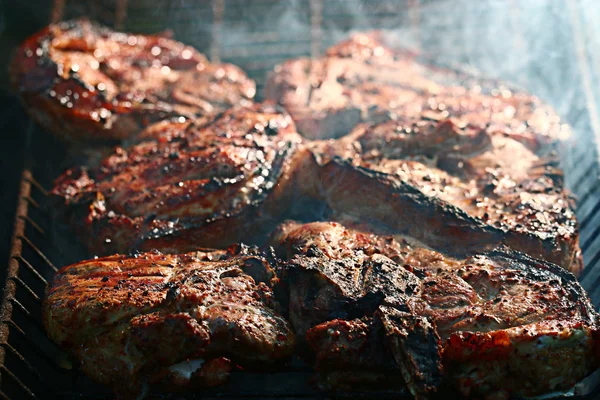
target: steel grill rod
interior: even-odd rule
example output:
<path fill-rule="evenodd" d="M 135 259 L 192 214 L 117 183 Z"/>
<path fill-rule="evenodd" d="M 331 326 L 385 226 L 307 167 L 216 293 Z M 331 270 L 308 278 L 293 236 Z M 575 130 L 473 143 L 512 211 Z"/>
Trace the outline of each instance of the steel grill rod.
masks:
<path fill-rule="evenodd" d="M 2 373 L 6 373 L 24 392 L 28 394 L 30 398 L 37 398 L 37 396 L 33 393 L 29 387 L 28 387 L 17 377 L 8 369 L 5 366 L 3 362 L 0 366 L 0 371 L 1 369 Z M 2 347 L 3 352 L 4 351 L 4 347 Z"/>
<path fill-rule="evenodd" d="M 22 362 L 29 371 L 47 388 L 48 388 L 47 384 L 36 368 L 32 366 L 30 362 L 14 348 L 14 347 L 7 343 L 1 345 L 11 353 Z"/>
<path fill-rule="evenodd" d="M 600 179 L 596 179 L 596 181 L 591 185 L 587 188 L 583 194 L 579 196 L 578 202 L 578 206 L 581 207 L 585 204 L 586 204 L 588 200 L 592 198 L 592 194 L 597 190 L 599 185 L 600 185 Z"/>
<path fill-rule="evenodd" d="M 17 276 L 13 278 L 23 289 L 24 289 L 39 303 L 41 303 L 41 299 L 25 282 Z"/>
<path fill-rule="evenodd" d="M 28 180 L 29 184 L 30 183 L 41 192 L 44 196 L 48 196 L 49 194 L 49 193 L 37 180 L 32 177 L 31 176 Z"/>
<path fill-rule="evenodd" d="M 30 263 L 20 255 L 19 255 L 15 257 L 15 258 L 23 263 L 32 273 L 46 285 L 48 284 L 47 280 L 33 267 L 31 263 Z"/>
<path fill-rule="evenodd" d="M 30 239 L 25 236 L 26 235 L 21 235 L 20 237 L 41 259 L 55 272 L 59 271 L 58 270 L 42 251 L 37 248 Z"/>
<path fill-rule="evenodd" d="M 10 332 L 9 323 L 11 322 L 13 307 L 12 300 L 16 293 L 17 285 L 14 278 L 18 276 L 19 267 L 19 263 L 17 259 L 21 255 L 23 244 L 22 238 L 25 232 L 26 220 L 20 217 L 27 215 L 29 202 L 25 199 L 30 196 L 31 186 L 28 179 L 32 177 L 30 172 L 27 168 L 23 173 L 19 194 L 16 215 L 14 225 L 14 231 L 11 246 L 11 254 L 8 263 L 5 287 L 0 308 L 0 344 L 7 344 Z M 0 347 L 0 365 L 3 371 L 7 371 L 5 367 L 6 351 L 4 347 Z M 4 378 L 0 371 L 0 385 Z"/>
<path fill-rule="evenodd" d="M 63 370 L 57 363 L 57 361 L 46 354 L 46 351 L 43 350 L 36 341 L 32 340 L 18 325 L 11 321 L 11 328 L 15 330 L 19 337 L 28 343 L 37 353 L 39 355 L 55 370 Z M 52 342 L 48 342 L 57 350 L 62 351 L 57 348 Z"/>
<path fill-rule="evenodd" d="M 24 219 L 27 223 L 31 225 L 35 230 L 43 236 L 45 237 L 46 236 L 44 230 L 34 221 L 28 216 L 21 216 L 20 218 Z"/>

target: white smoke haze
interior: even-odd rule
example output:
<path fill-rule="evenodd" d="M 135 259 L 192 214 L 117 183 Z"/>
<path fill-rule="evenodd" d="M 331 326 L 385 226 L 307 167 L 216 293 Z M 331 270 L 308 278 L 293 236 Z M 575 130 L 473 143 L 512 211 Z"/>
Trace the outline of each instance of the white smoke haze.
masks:
<path fill-rule="evenodd" d="M 257 83 L 260 90 L 267 74 L 276 65 L 290 58 L 323 54 L 327 47 L 356 31 L 385 30 L 401 47 L 417 51 L 441 65 L 458 66 L 486 77 L 495 78 L 529 91 L 554 107 L 565 122 L 572 126 L 575 138 L 562 159 L 567 184 L 580 199 L 578 213 L 581 221 L 593 212 L 600 194 L 589 189 L 599 187 L 597 166 L 590 161 L 597 160 L 596 144 L 600 141 L 600 123 L 597 116 L 600 101 L 598 97 L 600 56 L 600 3 L 595 0 L 229 0 L 127 0 L 127 10 L 123 25 L 125 30 L 149 33 L 171 29 L 175 38 L 194 46 L 208 55 L 241 66 Z M 67 1 L 64 18 L 87 16 L 109 25 L 121 0 Z M 592 229 L 582 230 L 582 240 L 587 240 Z M 600 212 L 596 220 L 590 220 L 590 226 L 600 226 Z M 597 249 L 600 245 L 600 234 L 597 244 L 589 248 Z"/>
<path fill-rule="evenodd" d="M 487 78 L 495 78 L 531 92 L 554 107 L 565 122 L 573 126 L 574 138 L 561 159 L 567 185 L 581 199 L 578 214 L 582 220 L 593 211 L 598 194 L 588 192 L 597 182 L 598 172 L 592 161 L 597 159 L 596 145 L 600 129 L 597 116 L 600 56 L 600 5 L 596 0 L 283 0 L 215 0 L 209 1 L 187 0 L 129 0 L 126 28 L 135 31 L 156 31 L 168 28 L 173 30 L 176 38 L 195 46 L 208 54 L 217 54 L 219 59 L 240 65 L 258 83 L 259 94 L 267 72 L 286 59 L 303 56 L 318 56 L 329 46 L 356 31 L 383 30 L 404 48 L 417 51 L 441 65 L 458 66 Z M 215 17 L 221 22 L 216 28 L 212 25 Z M 221 8 L 221 13 L 215 13 L 215 5 Z M 591 231 L 582 232 L 582 240 Z M 592 224 L 600 224 L 600 218 Z M 318 36 L 319 44 L 313 43 Z M 316 35 L 311 29 L 317 27 Z"/>

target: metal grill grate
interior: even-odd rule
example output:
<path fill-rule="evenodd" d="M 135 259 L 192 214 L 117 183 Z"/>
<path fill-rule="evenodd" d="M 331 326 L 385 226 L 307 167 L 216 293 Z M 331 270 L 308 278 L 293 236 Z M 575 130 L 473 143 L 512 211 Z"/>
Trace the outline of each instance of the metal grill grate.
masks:
<path fill-rule="evenodd" d="M 127 30 L 147 33 L 172 29 L 175 37 L 200 49 L 213 59 L 239 64 L 257 82 L 260 94 L 267 71 L 285 59 L 301 56 L 318 56 L 328 46 L 342 38 L 349 29 L 387 28 L 394 29 L 401 27 L 406 40 L 414 48 L 440 56 L 442 62 L 469 65 L 478 49 L 470 53 L 457 53 L 447 59 L 448 52 L 438 47 L 457 43 L 434 41 L 425 30 L 435 26 L 443 32 L 455 29 L 456 17 L 439 17 L 436 13 L 444 15 L 444 2 L 425 0 L 388 1 L 384 0 L 296 0 L 280 1 L 258 0 L 225 0 L 172 2 L 164 0 L 95 0 L 83 1 L 55 0 L 49 21 L 87 15 L 103 23 Z M 63 352 L 46 337 L 41 322 L 41 304 L 46 284 L 58 267 L 81 259 L 81 251 L 60 240 L 62 233 L 49 218 L 45 190 L 63 167 L 58 160 L 68 159 L 62 146 L 29 123 L 27 132 L 31 158 L 23 174 L 15 222 L 15 227 L 4 295 L 0 308 L 0 399 L 67 398 L 111 398 L 107 389 L 88 380 L 77 371 Z M 567 108 L 556 107 L 575 128 L 575 136 L 563 154 L 562 160 L 568 186 L 579 198 L 577 213 L 581 224 L 581 243 L 586 266 L 582 280 L 596 304 L 600 304 L 600 193 L 597 140 L 600 135 L 593 71 L 586 46 L 590 33 L 582 29 L 583 16 L 579 1 L 559 0 L 569 3 L 568 14 L 556 17 L 573 28 L 554 40 L 567 40 L 573 43 L 576 69 L 574 82 L 576 92 L 585 94 L 571 102 Z M 309 383 L 311 371 L 299 362 L 284 371 L 271 374 L 235 373 L 229 386 L 204 392 L 201 398 L 333 398 L 314 391 Z M 526 31 L 516 28 L 511 30 L 512 45 L 527 50 Z M 537 75 L 520 70 L 508 77 L 526 88 L 531 75 L 544 77 L 544 70 Z M 507 19 L 517 28 L 523 16 L 514 7 Z M 353 398 L 357 396 L 339 394 L 340 398 Z M 364 398 L 386 396 L 364 394 Z"/>

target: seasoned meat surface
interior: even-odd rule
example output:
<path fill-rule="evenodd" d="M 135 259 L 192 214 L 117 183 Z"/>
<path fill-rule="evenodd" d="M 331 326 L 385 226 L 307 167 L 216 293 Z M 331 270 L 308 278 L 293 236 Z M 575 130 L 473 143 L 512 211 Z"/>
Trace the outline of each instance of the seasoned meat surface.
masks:
<path fill-rule="evenodd" d="M 359 122 L 376 122 L 397 116 L 414 116 L 426 113 L 443 117 L 456 117 L 480 127 L 488 126 L 536 146 L 567 137 L 569 133 L 554 112 L 534 97 L 526 94 L 514 93 L 507 88 L 479 80 L 468 78 L 454 72 L 417 63 L 414 55 L 392 49 L 393 35 L 373 33 L 355 35 L 329 49 L 325 57 L 318 59 L 296 59 L 283 62 L 269 77 L 265 91 L 266 98 L 285 106 L 296 122 L 300 133 L 306 137 L 318 139 L 339 137 L 345 135 Z"/>
<path fill-rule="evenodd" d="M 293 352 L 294 336 L 288 323 L 276 310 L 271 288 L 276 279 L 270 264 L 259 252 L 238 254 L 222 251 L 201 251 L 182 255 L 164 255 L 157 252 L 123 256 L 118 255 L 85 261 L 62 268 L 50 284 L 44 306 L 44 323 L 50 337 L 79 361 L 84 372 L 97 381 L 112 387 L 120 398 L 135 398 L 149 385 L 183 390 L 191 385 L 210 386 L 222 383 L 235 364 L 246 368 L 261 367 L 285 359 Z"/>
<path fill-rule="evenodd" d="M 337 140 L 315 142 L 311 146 L 324 168 L 320 186 L 324 197 L 332 209 L 396 224 L 394 228 L 410 230 L 410 234 L 426 242 L 447 240 L 451 246 L 451 233 L 446 229 L 430 229 L 410 222 L 412 217 L 417 218 L 427 215 L 440 220 L 431 223 L 444 224 L 463 216 L 456 228 L 465 233 L 461 238 L 467 247 L 472 243 L 504 243 L 517 250 L 558 264 L 578 274 L 583 266 L 578 240 L 579 233 L 572 199 L 563 187 L 562 171 L 558 169 L 556 155 L 540 156 L 514 137 L 496 131 L 463 124 L 455 119 L 436 119 L 422 116 L 418 118 L 400 118 L 376 124 L 360 124 L 348 135 Z M 358 190 L 365 191 L 369 196 L 350 196 Z M 378 180 L 369 170 L 383 173 Z M 412 200 L 411 209 L 405 205 Z"/>
<path fill-rule="evenodd" d="M 501 243 L 535 257 L 556 263 L 578 274 L 583 267 L 573 200 L 564 189 L 556 153 L 557 144 L 570 134 L 554 113 L 533 97 L 454 72 L 419 64 L 413 55 L 394 50 L 389 36 L 381 33 L 356 35 L 330 48 L 324 58 L 316 60 L 291 60 L 276 69 L 266 86 L 267 97 L 285 106 L 296 121 L 300 134 L 312 138 L 338 138 L 312 142 L 310 146 L 320 166 L 314 189 L 332 212 L 349 214 L 360 220 L 378 221 L 431 245 L 464 250 L 489 248 Z M 426 220 L 428 228 L 424 228 L 420 220 Z"/>
<path fill-rule="evenodd" d="M 280 213 L 286 210 L 294 193 L 295 173 L 304 153 L 299 151 L 300 141 L 290 116 L 271 106 L 257 104 L 248 107 L 236 106 L 210 121 L 162 123 L 145 131 L 145 142 L 128 148 L 119 147 L 96 168 L 79 167 L 69 170 L 59 177 L 52 192 L 58 208 L 82 235 L 93 253 L 101 255 L 138 249 L 157 249 L 173 252 L 194 251 L 198 246 L 224 248 L 240 240 L 255 242 L 261 239 L 261 232 L 269 232 L 275 225 Z"/>
<path fill-rule="evenodd" d="M 168 118 L 187 118 L 219 112 L 237 104 L 249 104 L 255 95 L 255 84 L 238 67 L 228 64 L 213 64 L 193 48 L 159 35 L 139 35 L 117 32 L 84 19 L 80 19 L 50 25 L 24 42 L 16 52 L 11 64 L 10 73 L 13 86 L 26 105 L 31 116 L 46 129 L 69 141 L 100 141 L 129 139 L 150 123 Z"/>
<path fill-rule="evenodd" d="M 377 382 L 390 382 L 389 375 L 394 372 L 403 378 L 409 390 L 417 396 L 425 396 L 439 385 L 441 377 L 468 397 L 481 398 L 494 394 L 531 396 L 569 388 L 599 365 L 597 316 L 587 296 L 573 275 L 558 266 L 534 259 L 503 247 L 458 259 L 427 248 L 412 239 L 347 228 L 333 221 L 306 224 L 287 223 L 274 234 L 273 241 L 277 254 L 287 261 L 282 270 L 282 279 L 289 297 L 290 320 L 299 338 L 305 331 L 308 344 L 314 351 L 322 386 L 329 388 L 345 387 L 342 371 L 365 370 L 379 377 Z"/>

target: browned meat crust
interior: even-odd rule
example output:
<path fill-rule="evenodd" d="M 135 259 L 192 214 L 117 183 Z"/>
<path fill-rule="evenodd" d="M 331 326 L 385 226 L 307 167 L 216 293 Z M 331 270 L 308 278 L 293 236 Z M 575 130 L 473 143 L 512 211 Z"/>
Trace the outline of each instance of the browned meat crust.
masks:
<path fill-rule="evenodd" d="M 219 112 L 237 104 L 249 104 L 255 94 L 255 84 L 238 67 L 228 64 L 212 64 L 193 48 L 163 36 L 136 35 L 117 32 L 84 19 L 79 19 L 50 25 L 24 42 L 13 57 L 10 69 L 12 83 L 34 119 L 46 129 L 69 141 L 100 141 L 129 139 L 150 123 L 167 118 L 183 118 Z"/>
<path fill-rule="evenodd" d="M 330 48 L 325 57 L 318 59 L 298 59 L 290 60 L 277 67 L 269 77 L 265 91 L 266 98 L 278 102 L 288 110 L 296 122 L 300 133 L 309 138 L 318 139 L 339 137 L 345 135 L 359 122 L 377 122 L 397 115 L 412 116 L 428 113 L 462 118 L 471 124 L 481 127 L 488 126 L 529 143 L 540 145 L 567 137 L 569 133 L 552 110 L 531 95 L 513 92 L 504 87 L 450 71 L 417 63 L 414 55 L 394 50 L 386 44 L 391 39 L 382 34 L 354 34 L 350 39 Z"/>
<path fill-rule="evenodd" d="M 145 133 L 145 142 L 129 148 L 118 148 L 96 168 L 76 168 L 68 171 L 59 178 L 52 192 L 58 205 L 75 229 L 81 233 L 92 253 L 103 255 L 135 249 L 159 249 L 163 251 L 182 252 L 195 250 L 198 246 L 224 248 L 238 241 L 259 241 L 262 232 L 269 232 L 276 224 L 280 214 L 287 209 L 294 193 L 295 175 L 304 153 L 298 150 L 300 141 L 290 117 L 275 107 L 263 105 L 254 105 L 249 107 L 233 107 L 206 125 L 201 121 L 162 125 Z"/>
<path fill-rule="evenodd" d="M 113 388 L 120 398 L 136 398 L 147 385 L 166 387 L 171 390 L 199 386 L 212 386 L 223 382 L 234 365 L 262 368 L 287 357 L 293 352 L 294 336 L 287 321 L 277 313 L 271 290 L 275 278 L 270 265 L 259 253 L 235 255 L 221 251 L 173 255 L 148 253 L 131 256 L 115 256 L 85 261 L 62 268 L 51 282 L 44 305 L 44 322 L 50 337 L 79 360 L 82 370 L 92 378 Z"/>
<path fill-rule="evenodd" d="M 531 396 L 568 388 L 599 366 L 597 316 L 587 296 L 573 275 L 557 266 L 502 248 L 459 259 L 450 258 L 407 239 L 348 229 L 336 223 L 321 222 L 303 225 L 288 223 L 275 234 L 273 240 L 277 253 L 288 261 L 282 270 L 282 278 L 289 296 L 290 320 L 299 337 L 305 332 L 307 342 L 316 354 L 316 367 L 326 388 L 346 388 L 345 376 L 353 376 L 357 385 L 355 369 L 366 373 L 367 382 L 391 383 L 390 375 L 402 376 L 411 392 L 418 396 L 425 396 L 439 385 L 443 366 L 444 380 L 456 387 L 466 396 L 481 398 L 493 394 L 497 396 Z"/>
<path fill-rule="evenodd" d="M 562 172 L 557 166 L 555 147 L 570 134 L 554 113 L 533 97 L 453 72 L 418 64 L 412 55 L 396 51 L 386 44 L 385 34 L 357 34 L 329 49 L 326 57 L 318 60 L 292 60 L 279 67 L 271 76 L 267 88 L 267 97 L 285 106 L 297 123 L 300 134 L 312 138 L 340 137 L 336 140 L 314 142 L 310 145 L 320 165 L 314 191 L 334 212 L 350 214 L 358 219 L 384 223 L 395 231 L 408 233 L 437 248 L 469 249 L 502 243 L 530 255 L 556 263 L 577 274 L 584 268 L 578 241 L 579 234 L 572 199 L 563 187 Z"/>
<path fill-rule="evenodd" d="M 578 240 L 579 233 L 572 199 L 563 188 L 562 171 L 557 168 L 556 156 L 552 154 L 540 156 L 514 137 L 489 128 L 482 129 L 455 119 L 438 119 L 423 116 L 419 118 L 401 118 L 376 124 L 361 124 L 348 135 L 340 139 L 313 143 L 311 148 L 324 166 L 320 185 L 323 196 L 333 209 L 384 222 L 397 230 L 404 231 L 432 245 L 454 245 L 454 239 L 464 240 L 464 246 L 487 243 L 495 245 L 501 242 L 517 250 L 558 264 L 578 274 L 583 266 Z M 361 191 L 365 196 L 349 195 Z M 417 222 L 427 220 L 427 227 Z M 380 172 L 386 175 L 378 175 L 370 171 Z M 457 228 L 456 234 L 448 230 Z"/>

